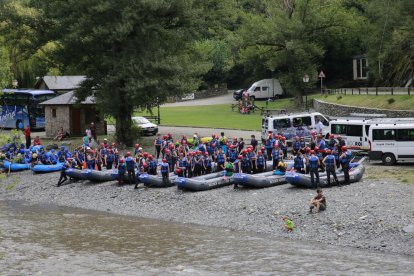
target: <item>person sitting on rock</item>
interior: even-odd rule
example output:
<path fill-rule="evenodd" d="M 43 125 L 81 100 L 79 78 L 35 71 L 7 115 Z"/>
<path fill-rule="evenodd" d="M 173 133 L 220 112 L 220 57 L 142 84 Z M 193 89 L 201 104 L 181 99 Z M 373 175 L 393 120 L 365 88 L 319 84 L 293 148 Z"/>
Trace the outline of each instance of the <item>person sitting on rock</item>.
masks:
<path fill-rule="evenodd" d="M 284 216 L 283 219 L 285 224 L 285 228 L 288 232 L 292 232 L 293 231 L 295 226 L 291 219 L 288 218 L 290 217 Z"/>
<path fill-rule="evenodd" d="M 317 195 L 311 199 L 310 204 L 310 212 L 312 213 L 315 208 L 315 213 L 319 213 L 317 212 L 326 210 L 326 198 L 322 191 L 322 189 L 317 189 Z"/>

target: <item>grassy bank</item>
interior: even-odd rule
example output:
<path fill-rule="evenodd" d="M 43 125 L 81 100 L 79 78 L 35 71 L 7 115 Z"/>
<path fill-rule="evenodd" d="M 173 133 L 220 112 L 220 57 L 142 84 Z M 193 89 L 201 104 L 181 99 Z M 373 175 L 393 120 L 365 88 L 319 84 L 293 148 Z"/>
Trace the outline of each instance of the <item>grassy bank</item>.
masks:
<path fill-rule="evenodd" d="M 334 95 L 316 96 L 315 98 L 328 102 L 338 104 L 348 105 L 353 106 L 373 108 L 384 109 L 409 110 L 414 110 L 414 95 L 357 95 L 349 95 L 338 94 Z"/>
<path fill-rule="evenodd" d="M 232 111 L 230 104 L 217 104 L 219 105 L 199 106 L 164 107 L 160 109 L 162 125 L 181 126 L 194 126 L 199 127 L 222 128 L 248 130 L 261 130 L 261 119 L 260 110 L 250 114 L 240 114 L 236 108 Z M 290 99 L 283 99 L 269 103 L 268 108 L 271 109 L 280 109 L 295 110 L 294 102 Z M 255 101 L 257 106 L 265 107 L 266 103 L 263 101 Z M 134 116 L 144 116 L 149 113 L 144 112 L 136 112 Z"/>

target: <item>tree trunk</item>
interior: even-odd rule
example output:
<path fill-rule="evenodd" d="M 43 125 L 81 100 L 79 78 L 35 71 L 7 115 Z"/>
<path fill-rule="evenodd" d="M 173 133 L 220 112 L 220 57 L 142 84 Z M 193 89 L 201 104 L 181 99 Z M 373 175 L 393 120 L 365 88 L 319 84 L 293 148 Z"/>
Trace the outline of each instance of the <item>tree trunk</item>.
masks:
<path fill-rule="evenodd" d="M 132 112 L 128 112 L 127 110 L 123 110 L 126 111 L 120 114 L 116 117 L 116 136 L 118 143 L 125 145 L 132 145 L 133 141 L 133 139 L 131 131 L 132 122 L 131 118 Z"/>

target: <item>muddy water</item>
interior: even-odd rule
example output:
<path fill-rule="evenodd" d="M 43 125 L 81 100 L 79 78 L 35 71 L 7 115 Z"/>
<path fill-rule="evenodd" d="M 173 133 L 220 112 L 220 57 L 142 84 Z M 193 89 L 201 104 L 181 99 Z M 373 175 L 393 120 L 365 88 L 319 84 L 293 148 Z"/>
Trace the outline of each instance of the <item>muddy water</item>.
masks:
<path fill-rule="evenodd" d="M 0 201 L 0 275 L 103 275 L 107 274 L 124 275 L 163 275 L 178 274 L 182 275 L 253 274 L 302 274 L 315 273 L 336 275 L 341 274 L 367 273 L 372 274 L 411 274 L 414 270 L 413 258 L 409 256 L 389 255 L 353 249 L 329 246 L 316 243 L 292 242 L 266 236 L 229 231 L 224 229 L 169 223 L 153 220 L 119 216 L 76 209 L 52 206 L 28 205 L 24 203 L 11 201 Z"/>

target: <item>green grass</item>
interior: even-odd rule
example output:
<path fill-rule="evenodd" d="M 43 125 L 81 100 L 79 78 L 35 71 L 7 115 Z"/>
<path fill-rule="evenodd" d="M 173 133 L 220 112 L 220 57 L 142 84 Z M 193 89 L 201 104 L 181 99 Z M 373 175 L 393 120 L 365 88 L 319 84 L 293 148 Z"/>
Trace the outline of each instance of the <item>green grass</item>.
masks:
<path fill-rule="evenodd" d="M 410 110 L 414 110 L 414 95 L 357 95 L 352 95 L 334 94 L 336 95 L 316 96 L 314 97 L 327 102 L 338 104 L 349 105 L 353 106 L 374 108 L 383 109 L 391 109 Z"/>
<path fill-rule="evenodd" d="M 218 104 L 220 105 L 198 106 L 174 107 L 161 107 L 160 112 L 162 125 L 179 126 L 193 126 L 198 127 L 221 128 L 249 130 L 261 130 L 261 119 L 260 110 L 250 114 L 240 114 L 235 107 L 233 112 L 229 104 Z M 293 101 L 289 99 L 284 99 L 269 103 L 268 108 L 271 109 L 281 109 L 294 110 L 295 106 Z M 265 107 L 266 103 L 263 101 L 255 101 L 257 106 Z M 146 112 L 137 112 L 133 114 L 136 116 L 149 115 Z"/>

